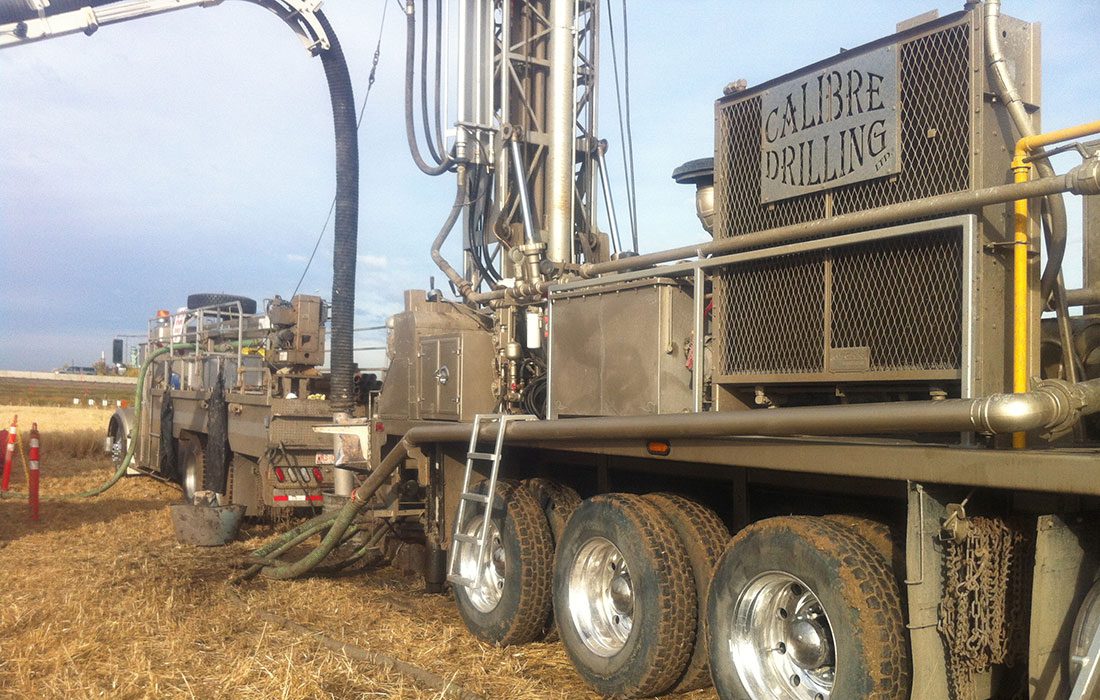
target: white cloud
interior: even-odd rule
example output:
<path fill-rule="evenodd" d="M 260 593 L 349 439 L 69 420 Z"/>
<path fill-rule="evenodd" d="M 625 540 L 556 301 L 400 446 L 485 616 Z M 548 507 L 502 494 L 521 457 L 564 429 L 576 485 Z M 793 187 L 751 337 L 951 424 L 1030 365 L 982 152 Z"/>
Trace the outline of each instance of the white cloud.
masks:
<path fill-rule="evenodd" d="M 388 260 L 386 256 L 364 254 L 358 256 L 358 259 L 361 264 L 367 267 L 376 268 L 386 268 L 388 265 Z"/>

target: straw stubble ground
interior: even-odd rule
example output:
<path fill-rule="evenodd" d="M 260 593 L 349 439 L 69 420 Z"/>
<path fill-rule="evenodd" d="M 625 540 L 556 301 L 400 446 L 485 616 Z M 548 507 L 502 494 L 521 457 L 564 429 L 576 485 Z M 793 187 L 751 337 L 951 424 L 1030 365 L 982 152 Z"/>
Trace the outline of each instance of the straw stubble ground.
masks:
<path fill-rule="evenodd" d="M 502 649 L 479 643 L 465 631 L 449 596 L 424 596 L 419 582 L 389 568 L 339 577 L 280 582 L 260 580 L 237 586 L 229 583 L 233 562 L 274 536 L 271 527 L 246 524 L 241 541 L 225 548 L 204 549 L 175 544 L 167 506 L 178 499 L 178 490 L 145 477 L 127 478 L 102 497 L 75 502 L 43 502 L 40 522 L 28 522 L 25 501 L 0 500 L 0 697 L 23 698 L 436 698 L 441 694 L 385 667 L 362 663 L 326 649 L 315 640 L 261 621 L 253 612 L 266 609 L 341 640 L 412 663 L 488 698 L 593 698 L 573 672 L 560 644 L 537 644 Z M 110 463 L 101 457 L 66 457 L 66 450 L 82 455 L 90 436 L 77 437 L 53 426 L 75 424 L 88 430 L 87 417 L 59 416 L 69 421 L 39 420 L 43 445 L 43 494 L 74 491 L 97 485 L 110 471 Z M 17 464 L 12 488 L 23 487 L 22 467 Z M 714 697 L 708 691 L 681 696 L 693 700 Z M 28 424 L 37 409 L 23 409 Z M 0 407 L 0 420 L 7 420 L 8 407 Z"/>

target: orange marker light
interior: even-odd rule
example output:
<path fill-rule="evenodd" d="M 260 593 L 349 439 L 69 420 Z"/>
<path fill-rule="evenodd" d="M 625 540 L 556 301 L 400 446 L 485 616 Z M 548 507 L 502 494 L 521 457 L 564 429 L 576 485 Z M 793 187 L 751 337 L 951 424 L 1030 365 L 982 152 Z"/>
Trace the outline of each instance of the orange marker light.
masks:
<path fill-rule="evenodd" d="M 668 441 L 656 440 L 651 440 L 647 442 L 647 450 L 651 455 L 660 456 L 668 456 L 671 451 L 671 446 Z"/>

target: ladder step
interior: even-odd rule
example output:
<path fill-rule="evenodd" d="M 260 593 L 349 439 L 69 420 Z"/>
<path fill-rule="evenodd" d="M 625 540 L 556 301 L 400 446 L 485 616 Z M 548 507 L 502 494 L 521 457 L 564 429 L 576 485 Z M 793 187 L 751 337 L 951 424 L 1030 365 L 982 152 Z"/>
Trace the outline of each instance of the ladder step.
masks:
<path fill-rule="evenodd" d="M 472 460 L 495 460 L 496 458 L 495 453 L 477 452 L 468 452 L 468 458 Z"/>
<path fill-rule="evenodd" d="M 475 543 L 475 544 L 479 542 L 478 538 L 475 536 L 462 533 L 457 533 L 452 536 L 455 541 L 467 543 Z"/>
<path fill-rule="evenodd" d="M 487 495 L 475 493 L 463 493 L 461 497 L 465 500 L 478 503 L 487 504 L 489 501 Z"/>

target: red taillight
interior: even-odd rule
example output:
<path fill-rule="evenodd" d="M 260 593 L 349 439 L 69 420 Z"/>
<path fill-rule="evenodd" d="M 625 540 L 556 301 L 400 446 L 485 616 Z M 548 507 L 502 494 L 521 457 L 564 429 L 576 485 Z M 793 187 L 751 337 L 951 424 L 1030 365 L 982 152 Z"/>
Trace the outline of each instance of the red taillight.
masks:
<path fill-rule="evenodd" d="M 322 469 L 315 467 L 313 469 L 313 474 L 315 478 L 318 483 L 322 483 L 324 481 Z"/>
<path fill-rule="evenodd" d="M 272 499 L 276 502 L 284 502 L 289 501 L 289 495 L 274 495 Z"/>
<path fill-rule="evenodd" d="M 307 496 L 307 501 L 323 501 L 323 494 L 311 494 Z"/>
<path fill-rule="evenodd" d="M 285 473 L 282 467 L 275 467 L 274 471 L 277 479 L 279 483 L 285 482 L 285 477 L 286 479 Z"/>

